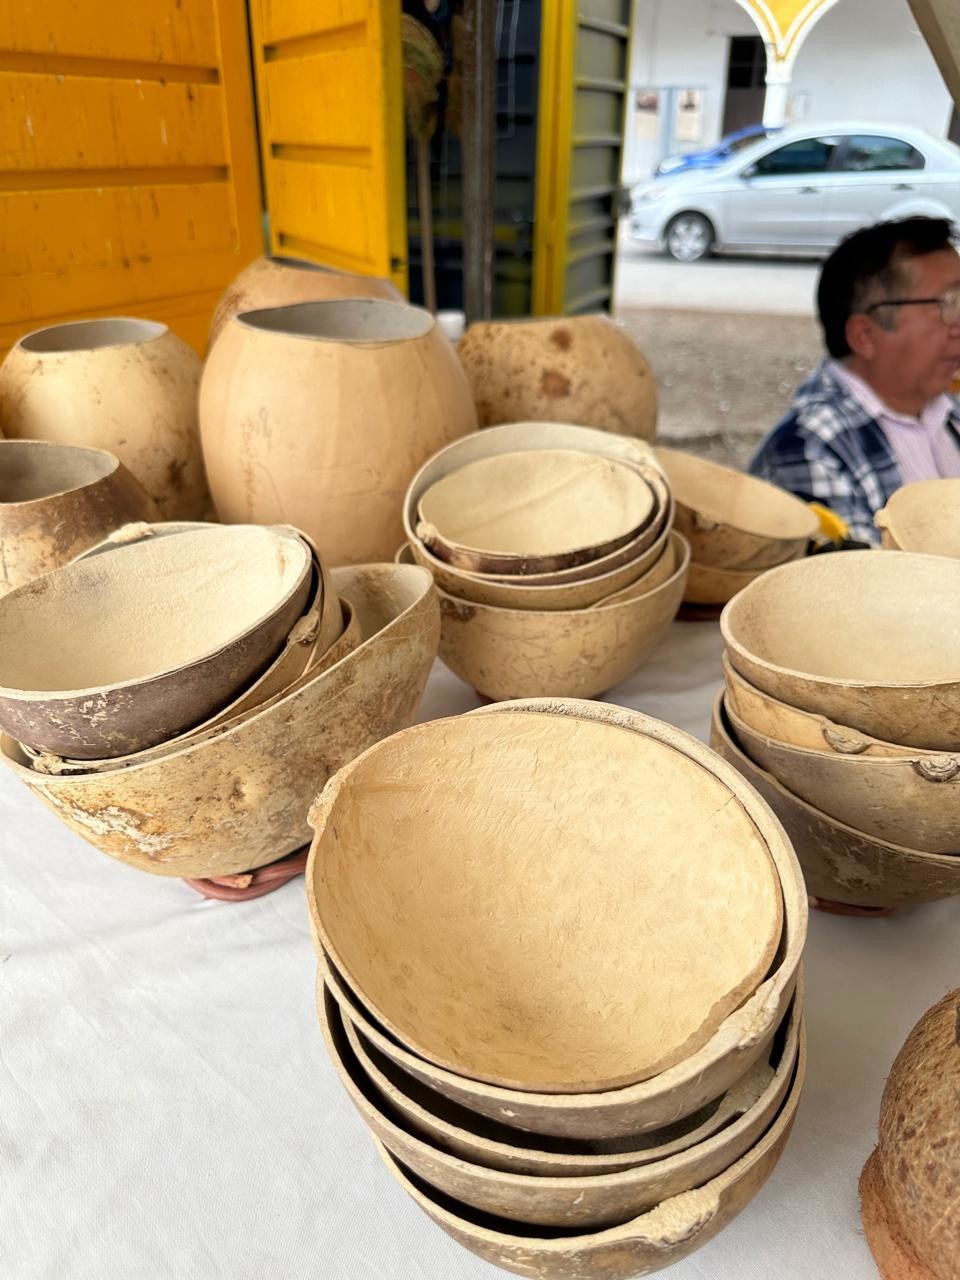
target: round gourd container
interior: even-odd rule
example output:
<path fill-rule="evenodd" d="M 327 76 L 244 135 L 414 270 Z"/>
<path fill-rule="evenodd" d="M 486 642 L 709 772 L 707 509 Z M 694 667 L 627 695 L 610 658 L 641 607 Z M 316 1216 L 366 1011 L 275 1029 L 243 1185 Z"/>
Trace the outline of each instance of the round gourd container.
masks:
<path fill-rule="evenodd" d="M 597 1092 L 649 1079 L 697 1052 L 765 979 L 781 941 L 783 896 L 769 849 L 746 804 L 704 765 L 703 748 L 667 725 L 639 716 L 632 730 L 606 720 L 504 706 L 496 717 L 467 716 L 421 725 L 381 743 L 340 772 L 319 797 L 310 816 L 316 832 L 307 878 L 311 917 L 320 943 L 358 998 L 399 1041 L 425 1060 L 473 1080 L 534 1093 Z M 613 840 L 594 816 L 617 813 L 623 835 Z M 580 761 L 591 762 L 579 784 Z"/>
<path fill-rule="evenodd" d="M 114 455 L 102 450 L 30 440 L 0 440 L 0 596 L 66 563 L 126 522 L 151 520 L 156 514 L 154 504 L 140 485 Z"/>
<path fill-rule="evenodd" d="M 655 495 L 636 468 L 597 455 L 573 450 L 530 450 L 492 456 L 470 463 L 433 484 L 420 498 L 417 531 L 420 540 L 440 559 L 466 572 L 513 575 L 539 574 L 592 563 L 638 537 L 658 515 Z"/>
<path fill-rule="evenodd" d="M 887 549 L 960 558 L 960 478 L 941 478 L 907 484 L 896 490 L 881 510 L 876 513 L 874 523 L 882 532 L 882 546 Z"/>
<path fill-rule="evenodd" d="M 737 743 L 729 720 L 723 711 L 722 694 L 715 703 L 710 745 L 736 768 L 775 812 L 789 835 L 810 894 L 823 901 L 886 910 L 940 900 L 960 894 L 960 857 L 927 853 L 869 836 L 831 817 L 789 792 L 774 777 L 753 763 Z"/>
<path fill-rule="evenodd" d="M 211 322 L 208 340 L 208 351 L 229 320 L 238 313 L 305 302 L 366 298 L 404 303 L 404 296 L 386 279 L 337 270 L 320 264 L 286 256 L 263 256 L 246 266 L 227 288 L 217 305 Z"/>
<path fill-rule="evenodd" d="M 948 558 L 907 553 L 894 556 L 871 550 L 809 557 L 768 571 L 742 590 L 724 609 L 720 623 L 732 666 L 753 685 L 781 701 L 892 743 L 949 751 L 960 747 L 960 563 Z"/>
<path fill-rule="evenodd" d="M 683 1259 L 715 1237 L 758 1193 L 776 1165 L 790 1135 L 806 1074 L 806 1049 L 801 1042 L 796 1069 L 784 1105 L 764 1135 L 733 1165 L 695 1190 L 682 1192 L 622 1225 L 586 1233 L 573 1230 L 546 1230 L 475 1211 L 435 1190 L 400 1163 L 378 1142 L 380 1153 L 393 1176 L 437 1225 L 470 1251 L 494 1265 L 526 1277 L 549 1277 L 553 1280 L 627 1280 L 663 1269 Z"/>
<path fill-rule="evenodd" d="M 107 554 L 80 559 L 4 596 L 0 602 L 0 727 L 18 741 L 50 754 L 83 759 L 130 754 L 161 742 L 211 715 L 275 659 L 295 621 L 304 613 L 313 575 L 309 547 L 292 531 L 254 527 L 212 527 L 114 548 Z"/>
<path fill-rule="evenodd" d="M 308 673 L 290 689 L 239 721 L 188 743 L 179 752 L 109 773 L 54 777 L 34 773 L 19 746 L 5 735 L 0 740 L 3 762 L 65 822 L 101 851 L 139 869 L 161 875 L 201 878 L 229 875 L 265 865 L 304 845 L 311 838 L 306 816 L 318 785 L 373 742 L 411 723 L 435 657 L 439 628 L 438 607 L 429 575 L 417 567 L 373 565 L 333 571 L 334 591 L 348 601 L 360 625 L 363 642 L 329 668 Z"/>
<path fill-rule="evenodd" d="M 469 379 L 482 428 L 523 419 L 580 424 L 585 426 L 649 440 L 654 438 L 657 420 L 657 396 L 655 380 L 647 360 L 626 328 L 603 314 L 474 322 L 459 343 L 458 352 Z"/>

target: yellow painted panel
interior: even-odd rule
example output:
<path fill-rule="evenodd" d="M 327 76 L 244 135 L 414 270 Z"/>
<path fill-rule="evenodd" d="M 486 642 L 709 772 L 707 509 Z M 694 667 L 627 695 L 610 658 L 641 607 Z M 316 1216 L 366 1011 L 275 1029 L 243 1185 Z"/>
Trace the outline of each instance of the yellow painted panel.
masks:
<path fill-rule="evenodd" d="M 359 272 L 376 256 L 378 224 L 373 177 L 369 171 L 320 164 L 280 161 L 273 164 L 271 225 L 279 250 L 290 252 L 292 240 L 308 245 L 328 264 Z"/>
<path fill-rule="evenodd" d="M 0 351 L 22 331 L 78 316 L 123 313 L 163 319 L 202 351 L 209 317 L 224 286 L 263 249 L 262 218 L 246 25 L 243 7 L 234 0 L 141 0 L 105 15 L 102 0 L 30 0 L 25 4 L 0 6 Z"/>
<path fill-rule="evenodd" d="M 92 192 L 78 189 L 0 193 L 0 259 L 12 277 L 108 269 L 119 265 L 162 263 L 164 259 L 232 251 L 235 244 L 231 192 L 226 182 L 193 187 L 174 186 L 107 188 Z M 26 317 L 39 302 L 36 286 L 22 289 Z M 197 269 L 191 264 L 189 288 Z M 65 242 L 64 228 L 74 229 Z"/>
<path fill-rule="evenodd" d="M 331 147 L 358 148 L 370 153 L 377 126 L 378 102 L 376 96 L 359 94 L 356 87 L 376 81 L 377 64 L 369 49 L 356 48 L 293 59 L 265 63 L 263 81 L 265 86 L 273 145 L 294 143 Z"/>
<path fill-rule="evenodd" d="M 124 59 L 149 62 L 214 66 L 218 65 L 217 12 L 216 0 L 133 0 L 105 5 L 103 0 L 6 0 L 0 6 L 0 51 L 102 59 Z"/>
<path fill-rule="evenodd" d="M 221 88 L 216 85 L 102 80 L 72 77 L 13 74 L 0 76 L 0 171 L 18 170 L 210 165 L 223 165 L 227 158 Z"/>
<path fill-rule="evenodd" d="M 365 25 L 370 18 L 372 9 L 376 9 L 378 0 L 371 5 L 371 0 L 258 0 L 259 22 L 254 22 L 254 29 L 259 40 L 266 45 L 309 35 L 313 36 L 337 31 L 357 25 Z M 378 16 L 375 11 L 372 16 L 376 25 Z M 396 8 L 400 9 L 400 0 L 396 0 Z"/>
<path fill-rule="evenodd" d="M 402 72 L 399 0 L 250 0 L 263 164 L 272 250 L 359 272 L 389 277 L 406 291 L 406 244 Z"/>

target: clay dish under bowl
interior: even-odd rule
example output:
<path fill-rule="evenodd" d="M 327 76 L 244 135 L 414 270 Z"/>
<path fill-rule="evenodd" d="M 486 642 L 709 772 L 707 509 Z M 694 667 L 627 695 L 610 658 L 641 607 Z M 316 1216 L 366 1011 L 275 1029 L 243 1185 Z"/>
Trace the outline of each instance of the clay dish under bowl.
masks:
<path fill-rule="evenodd" d="M 949 558 L 905 553 L 888 556 L 872 550 L 809 557 L 768 571 L 741 591 L 725 608 L 719 622 L 732 666 L 756 687 L 784 702 L 890 742 L 943 751 L 960 747 L 960 652 L 956 643 L 960 622 L 960 563 Z"/>
<path fill-rule="evenodd" d="M 940 478 L 907 484 L 896 490 L 881 510 L 876 513 L 874 523 L 882 532 L 883 547 L 887 549 L 960 558 L 960 478 Z"/>
<path fill-rule="evenodd" d="M 764 981 L 779 945 L 783 926 L 782 893 L 770 850 L 742 797 L 713 774 L 693 739 L 660 722 L 640 716 L 629 731 L 615 721 L 505 707 L 496 716 L 463 716 L 417 726 L 372 748 L 329 782 L 310 814 L 316 832 L 308 872 L 308 900 L 317 941 L 362 1003 L 402 1044 L 427 1061 L 470 1079 L 528 1092 L 570 1093 L 603 1091 L 649 1079 L 697 1052 Z M 616 813 L 623 832 L 614 839 L 596 815 Z M 724 902 L 724 911 L 694 909 L 699 902 Z"/>
<path fill-rule="evenodd" d="M 213 527 L 117 548 L 108 555 L 80 559 L 20 588 L 0 599 L 0 726 L 15 739 L 36 749 L 71 758 L 102 758 L 135 752 L 164 741 L 219 709 L 272 661 L 305 608 L 312 580 L 309 550 L 298 537 L 259 527 Z"/>
<path fill-rule="evenodd" d="M 329 1056 L 350 1099 L 376 1137 L 400 1161 L 431 1186 L 473 1208 L 520 1222 L 549 1227 L 592 1229 L 620 1224 L 672 1196 L 691 1189 L 724 1171 L 756 1143 L 781 1108 L 795 1069 L 802 1013 L 797 998 L 774 1073 L 752 1107 L 723 1130 L 690 1149 L 654 1163 L 604 1174 L 539 1176 L 491 1169 L 447 1152 L 416 1135 L 366 1076 L 349 1040 L 335 999 L 327 994 L 317 1007 Z"/>
<path fill-rule="evenodd" d="M 584 1157 L 531 1151 L 517 1130 L 511 1140 L 475 1151 L 477 1140 L 467 1131 L 457 1130 L 456 1150 L 449 1150 L 450 1134 L 424 1131 L 422 1115 L 411 1118 L 409 1097 L 398 1091 L 375 1065 L 355 1028 L 342 1016 L 333 995 L 324 995 L 320 1012 L 331 1056 L 348 1093 L 372 1130 L 396 1156 L 434 1186 L 477 1208 L 521 1221 L 559 1226 L 593 1226 L 621 1222 L 680 1190 L 688 1190 L 734 1162 L 752 1146 L 780 1108 L 795 1065 L 803 1004 L 801 979 L 791 1009 L 777 1034 L 770 1062 L 758 1063 L 734 1091 L 743 1101 L 720 1109 L 727 1119 L 718 1128 L 675 1150 L 668 1145 L 621 1155 L 621 1164 L 602 1167 L 608 1156 L 592 1156 L 593 1165 L 584 1165 Z"/>
<path fill-rule="evenodd" d="M 803 711 L 789 705 L 756 688 L 733 668 L 725 653 L 721 660 L 726 689 L 726 706 L 729 712 L 754 732 L 792 746 L 808 750 L 874 758 L 915 758 L 921 748 L 903 746 L 873 738 L 847 726 L 837 724 L 823 716 Z"/>
<path fill-rule="evenodd" d="M 908 758 L 882 758 L 805 750 L 755 732 L 728 708 L 727 715 L 739 744 L 749 757 L 793 794 L 856 830 L 892 843 L 910 844 L 919 851 L 960 855 L 960 754 L 923 755 L 916 752 Z"/>
<path fill-rule="evenodd" d="M 819 520 L 811 508 L 786 490 L 755 477 L 681 451 L 657 447 L 657 458 L 665 471 L 677 505 L 676 526 L 689 539 L 695 564 L 731 570 L 761 570 L 804 556 L 808 542 L 818 533 Z"/>
<path fill-rule="evenodd" d="M 169 876 L 204 877 L 228 875 L 265 865 L 306 844 L 311 837 L 306 815 L 318 786 L 368 745 L 412 722 L 435 657 L 439 630 L 439 611 L 430 575 L 416 567 L 373 565 L 333 570 L 334 592 L 349 602 L 361 628 L 362 642 L 331 667 L 307 673 L 290 689 L 241 719 L 185 744 L 178 752 L 112 772 L 60 777 L 35 773 L 18 745 L 5 735 L 0 740 L 3 762 L 70 827 L 103 852 L 141 870 Z"/>
<path fill-rule="evenodd" d="M 0 596 L 66 563 L 114 529 L 129 521 L 152 519 L 155 514 L 154 504 L 140 485 L 114 455 L 103 450 L 31 440 L 0 440 Z"/>
<path fill-rule="evenodd" d="M 418 537 L 437 557 L 460 569 L 487 574 L 522 575 L 550 572 L 592 563 L 638 537 L 655 519 L 658 509 L 655 495 L 636 468 L 589 452 L 566 449 L 545 449 L 495 455 L 467 464 L 431 485 L 419 501 Z"/>
<path fill-rule="evenodd" d="M 736 740 L 729 719 L 724 712 L 722 693 L 715 702 L 710 745 L 737 769 L 777 814 L 792 842 L 810 894 L 818 898 L 859 907 L 890 909 L 926 903 L 960 895 L 960 857 L 928 853 L 871 837 L 831 817 L 791 793 L 780 782 L 749 759 Z"/>
<path fill-rule="evenodd" d="M 718 1234 L 757 1194 L 775 1166 L 787 1142 L 798 1107 L 806 1070 L 806 1047 L 801 1038 L 796 1068 L 784 1106 L 758 1142 L 730 1167 L 695 1190 L 686 1191 L 665 1200 L 646 1213 L 622 1225 L 589 1233 L 580 1230 L 534 1227 L 473 1210 L 428 1185 L 400 1163 L 378 1142 L 380 1153 L 394 1177 L 435 1223 L 467 1249 L 497 1266 L 535 1280 L 626 1280 L 665 1268 L 692 1253 Z"/>

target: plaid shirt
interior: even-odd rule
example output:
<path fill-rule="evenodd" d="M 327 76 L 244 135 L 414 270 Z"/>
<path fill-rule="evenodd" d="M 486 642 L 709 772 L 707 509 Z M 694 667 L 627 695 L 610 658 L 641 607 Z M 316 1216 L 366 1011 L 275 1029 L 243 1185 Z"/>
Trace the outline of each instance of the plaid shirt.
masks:
<path fill-rule="evenodd" d="M 847 523 L 852 538 L 877 544 L 881 538 L 872 518 L 904 481 L 881 425 L 833 375 L 825 360 L 798 389 L 790 412 L 764 438 L 750 464 L 750 472 L 788 490 L 807 501 L 816 501 L 832 510 Z M 960 429 L 960 406 L 952 406 L 946 425 L 956 435 Z"/>

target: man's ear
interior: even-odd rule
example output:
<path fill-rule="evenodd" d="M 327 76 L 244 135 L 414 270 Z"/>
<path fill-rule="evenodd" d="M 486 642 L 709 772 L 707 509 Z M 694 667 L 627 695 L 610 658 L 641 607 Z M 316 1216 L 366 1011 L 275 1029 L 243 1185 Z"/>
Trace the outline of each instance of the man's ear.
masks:
<path fill-rule="evenodd" d="M 862 359 L 871 360 L 876 353 L 876 332 L 874 323 L 869 316 L 862 312 L 855 312 L 848 317 L 845 328 L 845 336 L 851 351 Z"/>

